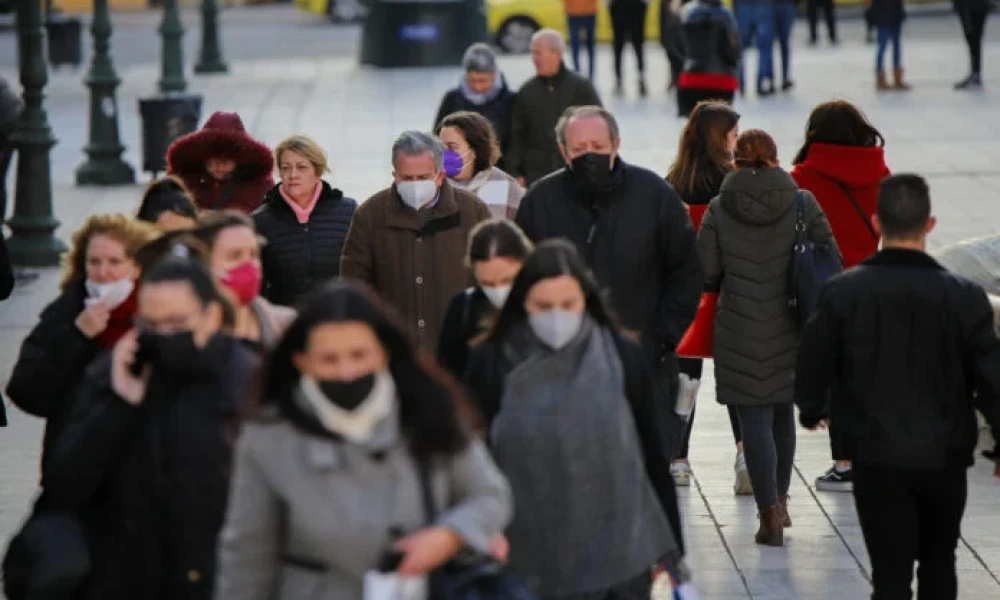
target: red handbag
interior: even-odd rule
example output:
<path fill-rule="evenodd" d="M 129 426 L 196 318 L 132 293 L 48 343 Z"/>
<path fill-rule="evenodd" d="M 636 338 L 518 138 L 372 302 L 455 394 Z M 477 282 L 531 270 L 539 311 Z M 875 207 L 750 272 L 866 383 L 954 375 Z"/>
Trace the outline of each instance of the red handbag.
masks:
<path fill-rule="evenodd" d="M 719 293 L 702 293 L 695 318 L 677 346 L 676 353 L 679 357 L 692 358 L 713 358 L 714 329 Z"/>

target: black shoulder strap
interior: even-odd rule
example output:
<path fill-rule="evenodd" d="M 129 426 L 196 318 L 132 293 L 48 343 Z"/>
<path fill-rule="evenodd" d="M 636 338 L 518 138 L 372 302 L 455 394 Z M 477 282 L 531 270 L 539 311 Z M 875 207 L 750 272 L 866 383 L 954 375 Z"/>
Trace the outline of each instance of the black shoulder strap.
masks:
<path fill-rule="evenodd" d="M 421 491 L 421 495 L 425 519 L 427 525 L 433 524 L 437 515 L 437 511 L 430 479 L 431 473 L 430 462 L 430 458 L 417 458 L 416 461 Z"/>
<path fill-rule="evenodd" d="M 873 227 L 868 216 L 864 212 L 848 188 L 838 181 L 824 175 L 820 174 L 820 176 L 832 182 L 841 188 L 841 189 L 858 214 L 867 229 L 874 240 L 878 242 L 879 238 Z"/>

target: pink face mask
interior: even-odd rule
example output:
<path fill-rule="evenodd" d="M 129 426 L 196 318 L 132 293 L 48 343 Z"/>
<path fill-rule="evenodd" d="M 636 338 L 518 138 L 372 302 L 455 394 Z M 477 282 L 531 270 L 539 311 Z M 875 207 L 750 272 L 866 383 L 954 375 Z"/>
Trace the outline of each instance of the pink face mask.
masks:
<path fill-rule="evenodd" d="M 224 276 L 220 278 L 220 282 L 227 286 L 235 294 L 240 305 L 245 307 L 259 294 L 262 278 L 261 269 L 252 261 L 247 261 L 228 270 Z"/>

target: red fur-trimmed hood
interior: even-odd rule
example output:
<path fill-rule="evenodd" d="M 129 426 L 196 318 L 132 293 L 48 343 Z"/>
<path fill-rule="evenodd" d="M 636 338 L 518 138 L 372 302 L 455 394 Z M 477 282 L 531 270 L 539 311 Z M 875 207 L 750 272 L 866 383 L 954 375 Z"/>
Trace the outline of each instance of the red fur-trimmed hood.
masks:
<path fill-rule="evenodd" d="M 220 111 L 212 114 L 200 130 L 182 137 L 172 143 L 166 154 L 168 172 L 192 179 L 206 175 L 206 161 L 214 157 L 226 157 L 236 161 L 240 179 L 255 179 L 263 177 L 270 177 L 274 165 L 271 151 L 266 145 L 250 137 L 237 113 Z"/>

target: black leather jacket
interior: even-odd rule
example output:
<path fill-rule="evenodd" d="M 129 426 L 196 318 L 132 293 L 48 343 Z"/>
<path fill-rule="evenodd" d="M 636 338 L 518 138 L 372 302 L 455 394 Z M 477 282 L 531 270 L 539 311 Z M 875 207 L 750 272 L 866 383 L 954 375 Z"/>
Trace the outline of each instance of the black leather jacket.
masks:
<path fill-rule="evenodd" d="M 721 0 L 694 0 L 683 7 L 681 17 L 685 51 L 684 72 L 703 73 L 737 76 L 741 51 L 738 28 L 732 12 L 721 4 Z"/>

